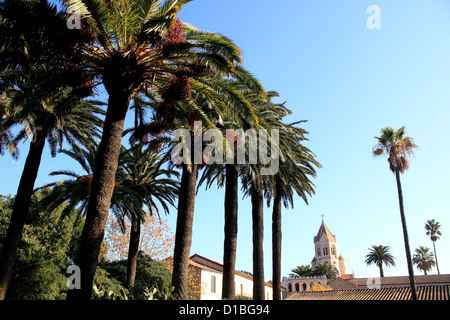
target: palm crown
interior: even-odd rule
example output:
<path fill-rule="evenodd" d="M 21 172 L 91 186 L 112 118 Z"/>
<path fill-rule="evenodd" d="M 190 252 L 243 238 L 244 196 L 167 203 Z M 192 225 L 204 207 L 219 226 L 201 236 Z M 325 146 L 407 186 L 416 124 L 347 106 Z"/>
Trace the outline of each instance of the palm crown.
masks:
<path fill-rule="evenodd" d="M 413 155 L 413 150 L 418 147 L 414 143 L 412 138 L 406 136 L 405 127 L 402 127 L 394 132 L 393 127 L 386 127 L 381 129 L 381 137 L 375 137 L 379 142 L 374 146 L 373 153 L 374 156 L 379 156 L 384 154 L 388 155 L 388 160 L 391 171 L 395 173 L 397 171 L 402 173 L 409 168 L 408 156 Z"/>
<path fill-rule="evenodd" d="M 368 265 L 374 264 L 378 266 L 380 270 L 380 276 L 382 277 L 384 276 L 382 266 L 384 264 L 387 266 L 395 266 L 395 263 L 393 255 L 389 252 L 390 248 L 389 246 L 378 245 L 373 245 L 369 250 L 369 254 L 367 254 L 365 258 L 366 258 L 365 263 Z"/>

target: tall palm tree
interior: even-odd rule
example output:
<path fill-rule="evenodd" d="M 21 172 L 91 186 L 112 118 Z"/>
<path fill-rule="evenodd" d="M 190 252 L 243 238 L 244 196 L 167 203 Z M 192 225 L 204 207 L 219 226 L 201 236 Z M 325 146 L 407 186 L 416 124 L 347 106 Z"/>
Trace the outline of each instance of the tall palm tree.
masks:
<path fill-rule="evenodd" d="M 148 211 L 150 215 L 155 214 L 159 215 L 158 202 L 165 213 L 169 213 L 169 205 L 173 205 L 178 192 L 178 182 L 170 178 L 171 174 L 177 176 L 177 173 L 162 167 L 165 162 L 160 155 L 149 150 L 143 150 L 142 145 L 129 148 L 122 147 L 119 159 L 119 167 L 116 176 L 115 186 L 110 206 L 123 233 L 125 230 L 125 219 L 130 219 L 132 226 L 130 235 L 129 252 L 127 264 L 127 286 L 131 288 L 134 284 L 140 240 L 140 225 L 144 221 Z M 84 176 L 72 171 L 65 170 L 52 172 L 49 176 L 68 176 L 68 179 L 44 185 L 38 189 L 50 189 L 50 191 L 40 202 L 41 209 L 51 212 L 65 202 L 68 203 L 62 214 L 70 213 L 76 208 L 79 214 L 86 214 L 89 196 L 91 192 L 92 174 L 95 163 L 96 148 L 93 146 L 76 152 L 63 150 L 62 152 L 78 162 L 84 170 Z"/>
<path fill-rule="evenodd" d="M 7 99 L 7 108 L 2 115 L 2 130 L 10 128 L 16 123 L 25 127 L 13 141 L 14 144 L 26 137 L 31 139 L 30 147 L 18 188 L 12 218 L 9 225 L 7 239 L 3 247 L 0 263 L 0 300 L 5 298 L 15 258 L 17 245 L 20 240 L 24 223 L 28 210 L 45 142 L 47 139 L 54 157 L 57 148 L 65 138 L 72 144 L 82 143 L 94 136 L 98 135 L 98 128 L 101 124 L 96 115 L 102 110 L 80 99 L 92 93 L 92 82 L 81 73 L 69 77 L 62 77 L 79 62 L 78 48 L 83 48 L 87 41 L 82 32 L 74 31 L 70 32 L 66 26 L 67 15 L 57 11 L 56 7 L 44 1 L 9 0 L 0 3 L 0 43 L 0 91 L 3 95 L 2 100 Z M 5 130 L 0 136 L 5 137 Z M 76 112 L 72 117 L 71 112 Z"/>
<path fill-rule="evenodd" d="M 175 242 L 173 275 L 172 282 L 179 299 L 186 299 L 188 296 L 188 286 L 187 271 L 192 233 L 192 225 L 194 210 L 196 187 L 200 163 L 195 163 L 193 156 L 191 152 L 190 164 L 182 163 L 182 174 L 178 210 L 177 228 Z M 221 124 L 224 117 L 220 109 L 228 110 L 226 112 L 233 112 L 240 117 L 247 117 L 248 121 L 254 121 L 255 117 L 251 106 L 244 96 L 221 79 L 216 79 L 215 83 L 210 85 L 217 90 L 220 95 L 215 94 L 211 92 L 206 95 L 202 94 L 195 94 L 191 100 L 200 109 L 195 113 L 185 111 L 184 114 L 190 118 L 180 119 L 180 125 L 189 128 L 191 135 L 191 142 L 193 142 L 195 129 L 192 125 L 192 116 L 199 117 L 202 121 L 206 121 L 206 124 L 202 122 L 203 127 L 202 130 L 208 129 L 217 129 Z M 197 86 L 193 86 L 194 92 Z M 191 144 L 190 150 L 194 149 Z"/>
<path fill-rule="evenodd" d="M 56 156 L 58 147 L 62 147 L 64 138 L 76 148 L 78 144 L 86 144 L 94 137 L 99 137 L 99 129 L 102 124 L 101 119 L 95 115 L 104 113 L 101 109 L 87 101 L 81 101 L 76 97 L 70 96 L 71 88 L 47 99 L 37 108 L 32 108 L 25 102 L 21 104 L 11 103 L 12 108 L 8 114 L 22 124 L 23 128 L 15 139 L 30 138 L 30 148 L 19 184 L 12 216 L 8 231 L 8 235 L 3 250 L 1 274 L 3 280 L 8 278 L 13 265 L 16 248 L 21 237 L 23 227 L 33 191 L 35 181 L 39 168 L 45 144 L 48 140 L 52 156 Z M 17 96 L 22 96 L 18 92 Z"/>
<path fill-rule="evenodd" d="M 266 166 L 262 163 L 261 159 L 255 164 L 247 164 L 242 166 L 242 188 L 245 196 L 250 196 L 252 205 L 252 221 L 253 263 L 253 299 L 258 300 L 265 300 L 264 266 L 264 254 L 263 250 L 264 230 L 264 193 L 271 184 L 270 179 L 265 173 Z M 270 99 L 278 94 L 274 92 L 266 92 L 266 96 L 262 99 L 258 97 L 251 101 L 258 119 L 258 125 L 255 129 L 259 129 L 263 132 L 270 132 L 275 127 L 274 123 L 281 118 L 277 112 L 281 112 L 283 117 L 287 111 L 281 108 L 277 110 L 271 102 Z M 261 144 L 262 139 L 257 139 L 256 146 L 251 146 L 251 140 L 249 143 L 249 147 L 254 149 L 259 153 L 261 147 L 265 147 L 272 146 L 271 152 L 277 152 L 279 147 L 276 141 L 271 139 L 274 136 L 268 136 L 267 142 Z M 274 153 L 270 155 L 275 157 Z"/>
<path fill-rule="evenodd" d="M 143 150 L 143 145 L 135 145 L 130 148 L 124 156 L 124 160 L 122 164 L 119 168 L 117 174 L 123 199 L 112 205 L 114 211 L 118 206 L 122 214 L 127 216 L 131 221 L 131 228 L 129 248 L 127 264 L 127 287 L 133 288 L 136 274 L 137 260 L 140 243 L 140 226 L 145 220 L 145 213 L 142 209 L 146 208 L 152 217 L 156 213 L 159 217 L 158 202 L 165 214 L 169 213 L 169 205 L 175 206 L 175 200 L 178 195 L 179 183 L 171 178 L 171 175 L 179 176 L 177 172 L 162 167 L 167 162 L 158 154 L 149 149 Z M 129 203 L 127 198 L 131 198 Z M 138 198 L 139 202 L 134 199 Z"/>
<path fill-rule="evenodd" d="M 148 0 L 132 1 L 67 0 L 68 5 L 79 8 L 83 20 L 95 34 L 95 43 L 86 52 L 86 67 L 101 80 L 108 94 L 108 106 L 101 140 L 92 182 L 93 191 L 89 200 L 87 214 L 77 261 L 82 274 L 81 290 L 71 290 L 68 295 L 68 299 L 89 299 L 101 244 L 104 234 L 109 208 L 109 204 L 113 192 L 124 122 L 131 98 L 150 89 L 161 89 L 165 103 L 161 105 L 161 113 L 172 116 L 176 113 L 171 100 L 184 100 L 190 96 L 189 79 L 200 74 L 198 70 L 206 66 L 228 73 L 233 72 L 233 62 L 241 59 L 239 50 L 224 37 L 213 33 L 197 32 L 195 40 L 186 40 L 182 33 L 184 26 L 177 18 L 177 13 L 189 0 L 168 0 L 164 2 Z M 172 122 L 169 116 L 167 122 Z"/>
<path fill-rule="evenodd" d="M 238 226 L 238 179 L 240 167 L 237 163 L 237 154 L 238 138 L 235 134 L 233 137 L 227 137 L 227 130 L 243 129 L 244 131 L 253 127 L 257 126 L 257 121 L 251 119 L 244 113 L 240 112 L 236 112 L 234 106 L 230 105 L 222 112 L 223 119 L 223 123 L 218 125 L 218 129 L 221 130 L 224 140 L 224 154 L 231 150 L 231 156 L 222 164 L 208 164 L 205 168 L 202 175 L 199 180 L 197 189 L 205 182 L 208 189 L 215 180 L 218 187 L 225 187 L 224 208 L 224 242 L 223 265 L 222 294 L 223 299 L 233 298 L 236 294 L 235 287 L 235 269 L 237 242 Z M 226 79 L 222 80 L 229 84 L 243 94 L 245 98 L 251 100 L 251 97 L 264 97 L 265 93 L 261 84 L 247 71 L 239 66 L 239 73 L 244 72 L 246 77 L 240 76 L 231 80 Z"/>
<path fill-rule="evenodd" d="M 434 256 L 432 252 L 430 252 L 430 249 L 426 247 L 421 246 L 414 251 L 416 252 L 413 256 L 413 264 L 417 264 L 417 268 L 423 271 L 425 276 L 426 274 L 427 276 L 427 272 L 431 270 L 432 267 L 436 265 L 436 263 L 434 259 Z"/>
<path fill-rule="evenodd" d="M 272 223 L 272 260 L 273 269 L 272 284 L 274 292 L 273 296 L 275 300 L 281 299 L 281 242 L 282 238 L 281 221 L 281 207 L 293 207 L 293 191 L 308 205 L 308 196 L 314 195 L 314 185 L 310 180 L 316 176 L 315 167 L 320 168 L 321 166 L 315 158 L 314 154 L 302 144 L 306 139 L 307 131 L 301 128 L 296 127 L 297 122 L 293 124 L 280 124 L 280 155 L 279 171 L 273 175 L 273 187 L 268 189 L 268 199 L 273 198 Z"/>
<path fill-rule="evenodd" d="M 409 243 L 406 220 L 404 211 L 403 196 L 400 178 L 400 174 L 403 174 L 409 167 L 408 157 L 413 154 L 413 150 L 418 147 L 414 143 L 412 138 L 406 136 L 405 126 L 395 131 L 392 127 L 382 127 L 380 137 L 374 137 L 379 141 L 374 147 L 372 152 L 374 156 L 387 155 L 390 169 L 395 175 L 397 184 L 401 220 L 402 224 L 405 247 L 407 263 L 412 295 L 412 300 L 417 300 L 417 295 Z"/>
<path fill-rule="evenodd" d="M 369 248 L 369 253 L 364 257 L 366 258 L 365 263 L 368 265 L 374 264 L 378 266 L 379 268 L 380 273 L 380 277 L 384 277 L 384 274 L 382 266 L 384 264 L 389 267 L 390 266 L 395 266 L 394 258 L 392 254 L 389 252 L 390 248 L 389 246 L 377 245 L 372 245 L 372 248 Z"/>
<path fill-rule="evenodd" d="M 435 242 L 440 239 L 441 233 L 440 228 L 441 226 L 439 222 L 435 221 L 435 219 L 430 219 L 432 220 L 427 220 L 427 223 L 425 224 L 426 234 L 431 237 L 430 238 L 433 243 L 434 255 L 436 263 L 438 274 L 440 274 L 439 270 L 437 257 L 436 252 Z"/>
<path fill-rule="evenodd" d="M 248 122 L 255 122 L 256 118 L 251 105 L 240 91 L 234 85 L 233 81 L 245 82 L 248 87 L 254 86 L 259 89 L 257 81 L 252 75 L 240 66 L 236 64 L 235 72 L 230 79 L 226 79 L 221 72 L 204 72 L 210 75 L 200 79 L 190 79 L 189 84 L 191 95 L 190 99 L 182 101 L 171 101 L 178 111 L 171 115 L 171 123 L 166 122 L 167 114 L 161 114 L 160 110 L 165 101 L 147 91 L 150 99 L 141 106 L 150 105 L 155 111 L 152 118 L 152 122 L 140 124 L 133 134 L 134 140 L 146 139 L 148 144 L 157 148 L 167 145 L 167 157 L 171 157 L 172 161 L 176 162 L 177 157 L 175 148 L 182 144 L 184 149 L 193 150 L 192 145 L 187 145 L 185 139 L 174 143 L 169 136 L 177 129 L 184 129 L 193 143 L 193 138 L 195 121 L 199 121 L 201 131 L 209 129 L 218 129 L 222 131 L 230 113 L 235 117 L 244 119 Z M 195 188 L 200 164 L 193 161 L 192 154 L 186 157 L 186 162 L 182 162 L 177 165 L 182 171 L 181 185 L 187 186 L 182 190 L 194 196 L 183 197 L 179 198 L 176 238 L 180 240 L 175 244 L 174 257 L 174 265 L 172 279 L 176 294 L 178 299 L 188 299 L 188 286 L 187 271 L 190 249 L 190 243 L 192 236 L 192 222 L 194 211 L 195 195 Z M 188 31 L 184 34 L 187 40 L 194 39 L 198 36 L 197 32 Z M 187 182 L 192 178 L 191 183 Z"/>

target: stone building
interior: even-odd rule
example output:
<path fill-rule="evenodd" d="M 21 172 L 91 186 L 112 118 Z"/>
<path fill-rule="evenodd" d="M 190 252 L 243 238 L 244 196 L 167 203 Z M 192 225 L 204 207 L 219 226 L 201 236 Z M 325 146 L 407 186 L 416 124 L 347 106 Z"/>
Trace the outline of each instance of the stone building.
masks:
<path fill-rule="evenodd" d="M 354 275 L 346 273 L 346 262 L 342 255 L 338 254 L 337 243 L 336 236 L 332 234 L 322 218 L 322 222 L 316 235 L 313 239 L 314 245 L 314 256 L 311 262 L 311 266 L 312 268 L 319 263 L 326 263 L 332 265 L 337 274 L 337 277 L 345 279 L 352 279 Z M 326 276 L 322 276 L 318 277 L 283 277 L 282 281 L 284 289 L 286 290 L 285 297 L 288 297 L 296 293 L 310 291 L 313 286 L 317 287 L 319 285 L 323 287 L 327 287 L 328 280 Z"/>
<path fill-rule="evenodd" d="M 315 255 L 311 262 L 311 267 L 313 267 L 319 263 L 324 263 L 331 264 L 336 272 L 341 277 L 346 274 L 346 262 L 342 255 L 338 255 L 336 236 L 332 234 L 326 225 L 323 219 L 321 225 L 317 234 L 314 238 Z"/>

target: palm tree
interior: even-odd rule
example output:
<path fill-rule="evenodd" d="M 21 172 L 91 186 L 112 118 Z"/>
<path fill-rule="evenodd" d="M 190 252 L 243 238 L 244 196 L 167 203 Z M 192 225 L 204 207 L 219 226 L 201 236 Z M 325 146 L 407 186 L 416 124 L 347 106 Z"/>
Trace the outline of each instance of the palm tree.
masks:
<path fill-rule="evenodd" d="M 44 100 L 38 108 L 34 108 L 34 101 L 29 105 L 27 101 L 16 102 L 15 98 L 22 101 L 23 93 L 15 92 L 11 97 L 11 108 L 8 113 L 17 122 L 22 124 L 23 128 L 17 135 L 16 140 L 30 138 L 30 148 L 19 184 L 12 216 L 9 226 L 7 238 L 3 247 L 3 255 L 1 261 L 1 269 L 2 289 L 6 290 L 7 282 L 14 263 L 15 252 L 21 237 L 23 227 L 30 202 L 42 155 L 46 141 L 48 141 L 52 156 L 56 156 L 57 148 L 62 146 L 64 138 L 76 148 L 78 144 L 87 144 L 89 140 L 95 137 L 99 137 L 99 129 L 102 123 L 96 114 L 103 114 L 102 110 L 94 104 L 87 101 L 80 101 L 78 97 L 71 96 L 71 88 Z"/>
<path fill-rule="evenodd" d="M 150 149 L 144 150 L 142 145 L 135 145 L 126 151 L 122 164 L 118 170 L 118 181 L 120 181 L 120 193 L 124 193 L 119 201 L 112 201 L 112 209 L 120 211 L 131 220 L 131 228 L 129 248 L 127 264 L 127 287 L 133 288 L 136 273 L 137 261 L 140 243 L 140 226 L 145 220 L 145 214 L 144 207 L 146 207 L 152 217 L 155 214 L 160 215 L 157 204 L 159 204 L 167 215 L 169 212 L 169 204 L 175 207 L 174 201 L 178 195 L 179 183 L 171 178 L 171 175 L 179 176 L 174 170 L 164 169 L 163 166 L 166 162 L 161 156 Z"/>
<path fill-rule="evenodd" d="M 19 140 L 30 138 L 30 148 L 18 188 L 12 217 L 9 225 L 7 239 L 3 247 L 0 263 L 0 300 L 5 298 L 18 244 L 20 240 L 24 221 L 27 214 L 45 142 L 47 139 L 52 150 L 52 156 L 56 156 L 56 150 L 65 137 L 71 144 L 83 143 L 98 134 L 98 127 L 101 123 L 95 115 L 100 113 L 101 109 L 79 100 L 92 94 L 92 82 L 82 73 L 72 73 L 70 77 L 64 77 L 79 62 L 79 50 L 89 41 L 83 31 L 69 30 L 66 26 L 67 15 L 57 11 L 56 7 L 44 1 L 11 0 L 0 3 L 0 41 L 2 45 L 0 49 L 0 91 L 7 107 L 2 116 L 2 141 L 9 134 L 7 130 L 18 123 L 24 127 L 12 142 L 14 147 Z M 71 117 L 71 111 L 76 113 Z"/>
<path fill-rule="evenodd" d="M 162 168 L 165 161 L 162 157 L 149 149 L 145 150 L 141 146 L 132 146 L 129 150 L 122 146 L 119 158 L 119 167 L 116 176 L 115 187 L 111 202 L 111 210 L 114 214 L 122 231 L 125 232 L 125 224 L 124 219 L 128 218 L 133 223 L 130 235 L 129 252 L 127 264 L 127 287 L 132 288 L 134 284 L 140 240 L 140 226 L 147 214 L 146 207 L 150 215 L 157 214 L 159 217 L 158 202 L 166 214 L 170 213 L 168 204 L 173 205 L 178 192 L 178 182 L 170 178 L 171 174 L 177 176 L 176 172 Z M 92 174 L 95 163 L 96 147 L 92 146 L 78 152 L 62 150 L 62 152 L 78 162 L 84 170 L 85 175 L 80 175 L 73 171 L 57 171 L 50 173 L 50 176 L 67 176 L 71 178 L 41 186 L 38 190 L 50 188 L 50 192 L 40 202 L 41 209 L 51 213 L 64 202 L 68 203 L 64 209 L 63 214 L 71 213 L 76 208 L 79 214 L 85 214 L 89 197 L 91 192 Z"/>
<path fill-rule="evenodd" d="M 85 51 L 86 67 L 101 80 L 109 96 L 105 121 L 92 182 L 92 193 L 89 200 L 85 226 L 83 232 L 77 262 L 82 274 L 81 290 L 71 290 L 68 295 L 68 299 L 90 299 L 93 277 L 95 273 L 100 248 L 104 234 L 110 203 L 113 191 L 124 123 L 131 97 L 148 90 L 160 89 L 165 102 L 160 109 L 161 113 L 169 115 L 166 119 L 168 123 L 172 122 L 170 117 L 177 113 L 171 100 L 184 100 L 190 96 L 189 79 L 200 74 L 198 70 L 206 66 L 230 74 L 233 70 L 233 62 L 241 59 L 239 50 L 224 37 L 216 34 L 204 32 L 196 32 L 196 39 L 188 41 L 184 38 L 182 32 L 185 27 L 177 18 L 177 13 L 189 0 L 168 0 L 164 2 L 147 0 L 131 1 L 67 0 L 68 5 L 76 7 L 81 11 L 83 20 L 94 33 L 95 43 Z"/>
<path fill-rule="evenodd" d="M 263 239 L 264 241 L 264 225 L 263 221 L 264 217 L 264 194 L 271 184 L 269 176 L 262 173 L 266 169 L 265 165 L 259 160 L 256 164 L 247 164 L 242 167 L 242 189 L 245 196 L 250 196 L 252 205 L 252 223 L 253 261 L 253 299 L 258 300 L 265 300 L 265 295 Z M 251 101 L 258 119 L 258 125 L 255 129 L 261 129 L 268 133 L 274 127 L 274 123 L 281 117 L 276 111 L 282 111 L 282 115 L 285 115 L 286 110 L 277 110 L 269 100 L 278 94 L 274 92 L 266 92 L 266 96 L 262 99 L 258 97 Z M 277 151 L 278 146 L 271 136 L 266 145 L 272 144 L 272 151 Z M 249 146 L 259 152 L 261 145 L 261 138 L 257 146 Z"/>
<path fill-rule="evenodd" d="M 178 129 L 184 129 L 190 140 L 194 142 L 195 121 L 200 121 L 200 130 L 214 129 L 225 130 L 227 121 L 232 118 L 236 121 L 244 118 L 246 123 L 253 123 L 257 121 L 253 108 L 247 100 L 245 95 L 238 87 L 237 83 L 257 92 L 263 92 L 262 87 L 256 79 L 247 71 L 239 65 L 235 65 L 235 72 L 231 78 L 224 78 L 222 73 L 213 73 L 199 81 L 195 79 L 190 79 L 191 98 L 184 101 L 171 101 L 179 111 L 172 115 L 170 124 L 165 121 L 165 114 L 160 114 L 161 106 L 165 102 L 151 96 L 148 103 L 156 110 L 152 122 L 139 125 L 133 134 L 135 139 L 147 139 L 149 144 L 155 147 L 160 147 L 168 142 L 169 149 L 166 156 L 170 156 L 173 162 L 178 162 L 175 148 L 182 144 L 185 149 L 192 150 L 192 145 L 187 145 L 183 139 L 175 144 L 171 140 L 168 135 Z M 181 185 L 187 185 L 183 192 L 189 192 L 192 196 L 179 198 L 176 239 L 174 254 L 174 263 L 172 281 L 178 299 L 188 299 L 188 288 L 187 269 L 190 251 L 190 243 L 192 236 L 192 221 L 194 212 L 195 196 L 195 188 L 199 167 L 214 167 L 214 164 L 205 166 L 195 162 L 190 154 L 182 161 L 177 166 L 183 170 Z M 186 40 L 195 39 L 197 33 L 189 31 L 185 33 Z M 224 147 L 228 142 L 224 139 Z M 205 161 L 207 157 L 203 157 L 201 161 Z M 192 178 L 191 183 L 187 181 Z"/>
<path fill-rule="evenodd" d="M 413 256 L 413 264 L 417 264 L 417 268 L 423 271 L 425 275 L 427 275 L 427 271 L 430 271 L 432 267 L 436 265 L 436 262 L 435 262 L 433 253 L 432 252 L 431 253 L 429 248 L 421 246 L 418 247 L 420 248 L 415 249 L 415 253 L 416 252 Z"/>
<path fill-rule="evenodd" d="M 368 265 L 374 264 L 378 266 L 379 268 L 380 273 L 380 277 L 384 277 L 384 274 L 382 266 L 384 264 L 389 267 L 390 266 L 395 266 L 394 258 L 390 252 L 389 253 L 390 247 L 388 246 L 378 245 L 372 245 L 372 248 L 369 248 L 369 253 L 364 257 L 366 258 L 365 263 Z"/>
<path fill-rule="evenodd" d="M 313 273 L 313 269 L 308 265 L 300 265 L 293 269 L 291 269 L 292 274 L 290 274 L 290 277 L 293 278 L 304 277 L 311 276 Z"/>
<path fill-rule="evenodd" d="M 237 154 L 238 138 L 235 134 L 233 137 L 227 137 L 227 130 L 241 129 L 246 130 L 257 125 L 256 119 L 253 120 L 244 113 L 235 111 L 236 108 L 230 104 L 227 108 L 223 110 L 223 124 L 218 124 L 218 128 L 221 130 L 224 137 L 224 155 L 230 149 L 232 153 L 232 160 L 227 158 L 224 164 L 218 164 L 214 163 L 206 166 L 200 179 L 199 178 L 198 188 L 206 181 L 206 188 L 210 187 L 215 180 L 218 187 L 225 187 L 224 208 L 224 242 L 223 265 L 222 296 L 223 300 L 235 297 L 235 269 L 237 242 L 238 224 L 238 179 L 240 167 L 237 163 Z M 265 93 L 261 84 L 247 71 L 239 66 L 238 75 L 242 73 L 246 76 L 237 76 L 236 80 L 222 79 L 243 94 L 246 99 L 251 99 L 251 97 L 264 97 Z"/>
<path fill-rule="evenodd" d="M 300 128 L 295 127 L 296 123 L 292 124 L 282 125 L 280 129 L 280 157 L 279 170 L 273 177 L 273 186 L 269 191 L 268 197 L 273 199 L 272 226 L 272 241 L 273 269 L 272 284 L 274 292 L 273 296 L 275 300 L 281 299 L 281 242 L 282 238 L 281 223 L 281 206 L 293 208 L 293 190 L 308 205 L 308 196 L 314 195 L 314 184 L 309 180 L 317 175 L 314 166 L 320 168 L 321 166 L 316 160 L 314 155 L 309 149 L 302 145 L 308 132 Z"/>
<path fill-rule="evenodd" d="M 438 264 L 436 252 L 435 243 L 440 238 L 441 234 L 440 228 L 441 226 L 439 222 L 435 221 L 435 219 L 430 219 L 432 220 L 427 220 L 427 223 L 425 224 L 426 234 L 430 236 L 430 238 L 433 243 L 434 254 L 436 261 L 436 265 L 438 273 L 439 274 L 440 274 Z"/>
<path fill-rule="evenodd" d="M 331 264 L 325 263 L 317 263 L 312 270 L 312 275 L 315 276 L 321 276 L 325 275 L 327 278 L 328 279 L 337 279 L 335 278 L 339 275 L 338 274 L 336 270 Z"/>
<path fill-rule="evenodd" d="M 372 152 L 374 156 L 387 155 L 390 169 L 395 175 L 397 184 L 399 202 L 405 247 L 408 269 L 412 295 L 412 300 L 417 300 L 417 296 L 409 242 L 406 221 L 404 212 L 403 197 L 400 177 L 409 167 L 408 157 L 413 154 L 413 150 L 417 147 L 413 142 L 412 138 L 406 136 L 405 127 L 402 127 L 394 132 L 393 127 L 382 127 L 380 137 L 374 137 L 379 141 L 374 147 Z"/>
<path fill-rule="evenodd" d="M 245 196 L 250 196 L 252 207 L 252 233 L 253 255 L 253 300 L 265 300 L 264 266 L 264 254 L 263 250 L 264 230 L 264 197 L 265 189 L 268 185 L 268 176 L 262 175 L 263 166 L 260 164 L 253 165 L 249 164 L 242 167 L 242 190 Z"/>
<path fill-rule="evenodd" d="M 0 155 L 4 154 L 5 149 L 7 149 L 11 155 L 15 160 L 18 159 L 18 152 L 17 145 L 13 141 L 13 134 L 10 128 L 15 125 L 14 120 L 6 118 L 6 107 L 7 99 L 3 93 L 0 97 L 0 113 L 2 116 L 0 119 Z"/>
<path fill-rule="evenodd" d="M 177 227 L 176 232 L 172 281 L 176 293 L 179 299 L 185 300 L 188 296 L 188 285 L 187 272 L 192 236 L 192 226 L 194 211 L 196 189 L 199 167 L 201 164 L 194 162 L 194 153 L 191 153 L 187 163 L 182 163 L 182 174 L 178 210 Z M 210 95 L 207 102 L 202 95 L 195 95 L 192 100 L 196 103 L 197 107 L 203 108 L 203 112 L 191 113 L 196 109 L 183 113 L 190 118 L 180 119 L 180 125 L 190 129 L 191 141 L 193 144 L 195 128 L 191 125 L 192 117 L 202 116 L 201 121 L 206 120 L 207 124 L 201 129 L 212 128 L 217 128 L 221 118 L 220 113 L 213 114 L 220 108 L 223 108 L 224 97 L 228 102 L 225 107 L 242 117 L 247 115 L 249 119 L 253 118 L 251 107 L 247 109 L 250 105 L 238 92 L 229 87 L 222 88 L 220 98 L 214 95 Z M 231 94 L 224 95 L 226 90 L 231 90 Z M 209 116 L 217 120 L 209 120 Z M 195 149 L 190 145 L 189 150 Z M 239 98 L 236 102 L 234 98 Z M 213 110 L 207 110 L 211 108 L 212 106 Z"/>

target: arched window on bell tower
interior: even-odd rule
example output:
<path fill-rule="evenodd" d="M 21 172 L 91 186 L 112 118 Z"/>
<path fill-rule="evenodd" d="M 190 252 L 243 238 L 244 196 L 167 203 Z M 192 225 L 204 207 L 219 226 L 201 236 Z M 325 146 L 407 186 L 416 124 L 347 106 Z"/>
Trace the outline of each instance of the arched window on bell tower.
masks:
<path fill-rule="evenodd" d="M 323 248 L 323 255 L 326 256 L 328 255 L 328 248 L 329 247 L 325 246 Z"/>
<path fill-rule="evenodd" d="M 333 245 L 331 248 L 331 255 L 335 256 L 336 258 L 337 256 L 336 251 L 336 247 Z"/>

